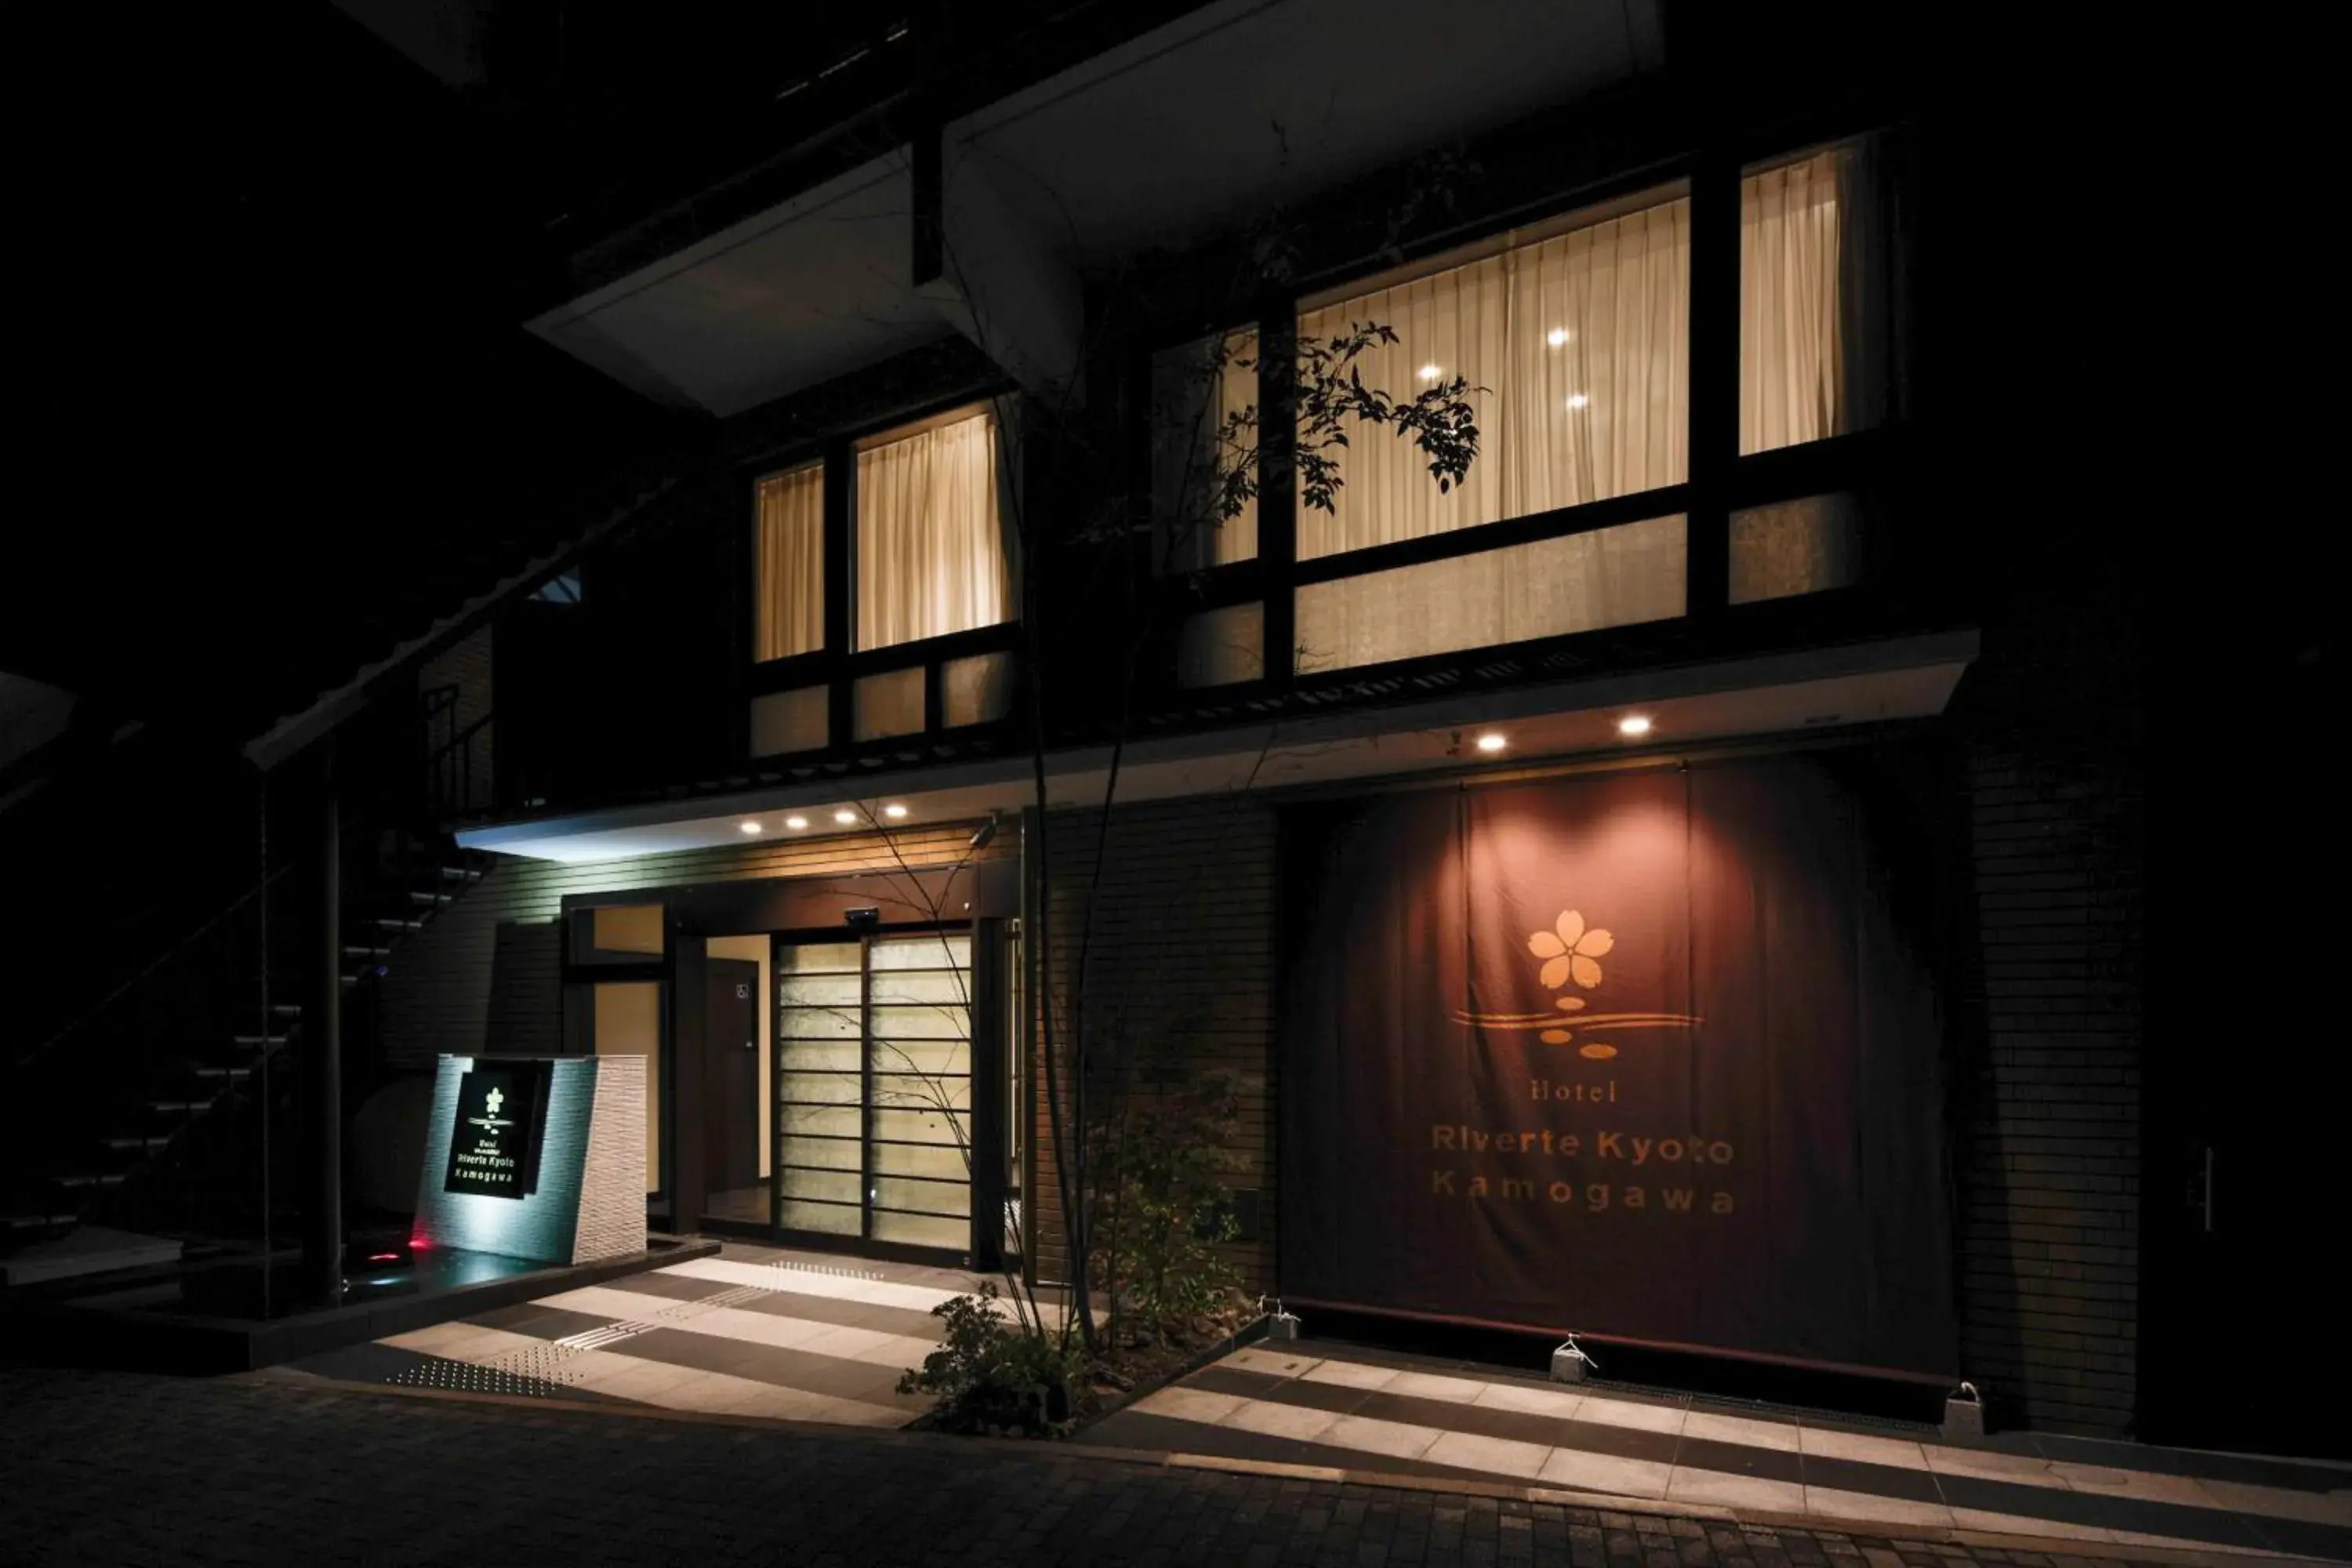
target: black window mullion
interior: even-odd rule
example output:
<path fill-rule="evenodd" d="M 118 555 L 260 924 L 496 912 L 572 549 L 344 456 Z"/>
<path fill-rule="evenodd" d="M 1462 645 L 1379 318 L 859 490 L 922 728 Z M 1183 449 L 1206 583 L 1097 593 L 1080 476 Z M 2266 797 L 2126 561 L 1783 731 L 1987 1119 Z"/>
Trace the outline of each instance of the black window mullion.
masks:
<path fill-rule="evenodd" d="M 1258 561 L 1263 586 L 1262 673 L 1268 689 L 1286 692 L 1296 681 L 1294 573 L 1296 559 L 1295 395 L 1297 369 L 1297 314 L 1293 300 L 1284 296 L 1270 302 L 1262 313 L 1258 331 L 1259 490 L 1257 498 Z"/>
<path fill-rule="evenodd" d="M 1691 176 L 1690 214 L 1688 454 L 1689 506 L 1686 514 L 1686 613 L 1696 620 L 1718 616 L 1728 598 L 1728 499 L 1738 439 L 1741 177 L 1738 159 L 1720 148 L 1696 160 Z"/>
<path fill-rule="evenodd" d="M 874 1147 L 876 1131 L 872 1060 L 873 1038 L 872 1014 L 872 936 L 860 937 L 861 958 L 860 1045 L 860 1207 L 862 1237 L 870 1243 L 874 1238 L 873 1196 L 875 1189 Z"/>

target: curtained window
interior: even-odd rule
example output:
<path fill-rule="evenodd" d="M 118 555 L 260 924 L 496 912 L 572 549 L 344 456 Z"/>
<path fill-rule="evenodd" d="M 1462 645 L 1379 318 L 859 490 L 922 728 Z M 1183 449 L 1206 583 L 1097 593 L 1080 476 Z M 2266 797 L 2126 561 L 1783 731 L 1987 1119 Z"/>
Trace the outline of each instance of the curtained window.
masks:
<path fill-rule="evenodd" d="M 1253 494 L 1230 519 L 1223 516 L 1220 500 L 1228 477 L 1254 459 L 1258 438 L 1254 418 L 1258 400 L 1256 333 L 1244 331 L 1209 337 L 1154 355 L 1151 367 L 1154 554 L 1156 569 L 1169 574 L 1193 571 L 1255 559 L 1257 554 L 1256 502 Z"/>
<path fill-rule="evenodd" d="M 1349 424 L 1335 512 L 1299 508 L 1297 551 L 1302 560 L 1426 536 L 1675 484 L 1686 477 L 1688 200 L 1676 196 L 1601 218 L 1569 219 L 1579 226 L 1419 278 L 1301 312 L 1301 338 L 1334 338 L 1366 321 L 1389 325 L 1399 342 L 1374 345 L 1355 362 L 1364 382 L 1402 399 L 1439 380 L 1465 377 L 1483 440 L 1465 483 L 1442 495 L 1418 448 L 1391 432 Z"/>
<path fill-rule="evenodd" d="M 998 624 L 1010 617 L 1010 579 L 1000 518 L 996 419 L 982 410 L 951 416 L 867 445 L 856 457 L 856 646 L 863 648 L 887 647 Z"/>
<path fill-rule="evenodd" d="M 1881 139 L 1874 136 L 1752 171 L 1743 179 L 1740 398 L 1740 452 L 1747 454 L 1816 440 L 1883 424 L 1900 412 L 1904 376 L 1895 295 L 1899 280 L 1897 231 Z"/>
<path fill-rule="evenodd" d="M 824 475 L 822 463 L 761 479 L 756 489 L 755 592 L 756 601 L 755 660 L 769 661 L 820 649 L 824 644 Z"/>

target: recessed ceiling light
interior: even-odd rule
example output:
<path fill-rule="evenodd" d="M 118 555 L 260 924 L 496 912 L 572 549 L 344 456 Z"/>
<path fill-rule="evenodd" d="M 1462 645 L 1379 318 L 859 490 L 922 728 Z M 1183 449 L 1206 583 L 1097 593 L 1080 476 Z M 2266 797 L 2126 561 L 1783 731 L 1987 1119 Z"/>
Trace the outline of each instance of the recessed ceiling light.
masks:
<path fill-rule="evenodd" d="M 1424 381 L 1435 381 L 1441 374 L 1440 367 L 1434 363 L 1423 364 L 1418 373 L 1420 378 Z"/>
<path fill-rule="evenodd" d="M 837 824 L 849 825 L 856 823 L 857 819 L 856 813 L 847 808 L 841 808 L 834 812 L 834 819 Z"/>
<path fill-rule="evenodd" d="M 908 808 L 902 804 L 893 803 L 885 806 L 883 815 L 893 819 L 903 819 L 908 814 Z"/>
<path fill-rule="evenodd" d="M 785 825 L 789 829 L 797 830 L 806 829 L 809 821 L 804 816 L 793 815 L 785 818 Z"/>
<path fill-rule="evenodd" d="M 1565 402 L 1566 408 L 1570 411 L 1580 411 L 1588 405 L 1590 400 L 1587 395 L 1580 393 L 1570 395 Z"/>
<path fill-rule="evenodd" d="M 744 820 L 739 824 L 740 831 L 747 835 L 757 835 L 762 831 L 762 825 L 755 820 Z"/>
<path fill-rule="evenodd" d="M 1507 743 L 1507 739 L 1502 733 L 1490 731 L 1478 736 L 1476 742 L 1477 748 L 1483 752 L 1492 753 L 1504 750 Z"/>
<path fill-rule="evenodd" d="M 1547 341 L 1549 345 L 1556 348 L 1564 345 L 1570 337 L 1569 331 L 1562 328 L 1554 328 L 1547 334 Z"/>
<path fill-rule="evenodd" d="M 1626 736 L 1640 736 L 1648 733 L 1652 728 L 1652 721 L 1648 717 L 1641 715 L 1628 715 L 1619 720 L 1618 726 L 1620 733 Z"/>

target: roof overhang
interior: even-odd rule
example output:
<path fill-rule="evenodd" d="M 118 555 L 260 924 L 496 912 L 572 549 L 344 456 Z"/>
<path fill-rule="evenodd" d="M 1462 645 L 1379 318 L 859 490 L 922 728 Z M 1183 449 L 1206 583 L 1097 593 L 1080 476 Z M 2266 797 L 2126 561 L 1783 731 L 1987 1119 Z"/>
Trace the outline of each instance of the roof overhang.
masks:
<path fill-rule="evenodd" d="M 1115 799 L 1125 802 L 1286 792 L 1462 773 L 1465 769 L 1632 754 L 1671 755 L 1680 747 L 1928 718 L 1942 711 L 1977 648 L 1977 634 L 1960 631 L 1635 672 L 1398 706 L 1275 721 L 1129 742 L 1120 759 Z M 1037 805 L 1032 758 L 1018 754 L 831 781 L 809 781 L 468 829 L 457 835 L 465 847 L 557 861 L 589 862 L 741 844 L 751 838 L 805 837 L 974 820 Z M 1097 747 L 1052 753 L 1046 760 L 1046 805 L 1055 809 L 1099 805 L 1110 779 L 1110 749 Z M 1635 712 L 1652 721 L 1647 734 L 1633 740 L 1619 732 L 1619 721 Z M 1474 739 L 1491 730 L 1506 739 L 1502 752 L 1481 756 Z"/>

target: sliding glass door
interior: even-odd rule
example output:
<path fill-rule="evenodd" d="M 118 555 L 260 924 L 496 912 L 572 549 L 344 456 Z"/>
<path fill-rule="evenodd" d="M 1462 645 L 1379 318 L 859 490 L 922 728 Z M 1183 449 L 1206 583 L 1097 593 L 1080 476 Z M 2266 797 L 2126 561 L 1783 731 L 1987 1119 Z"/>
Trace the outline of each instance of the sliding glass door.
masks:
<path fill-rule="evenodd" d="M 966 1252 L 971 1248 L 971 945 L 968 931 L 950 931 L 814 942 L 778 941 L 775 956 L 775 1158 L 778 1224 L 787 1229 L 858 1240 Z"/>

